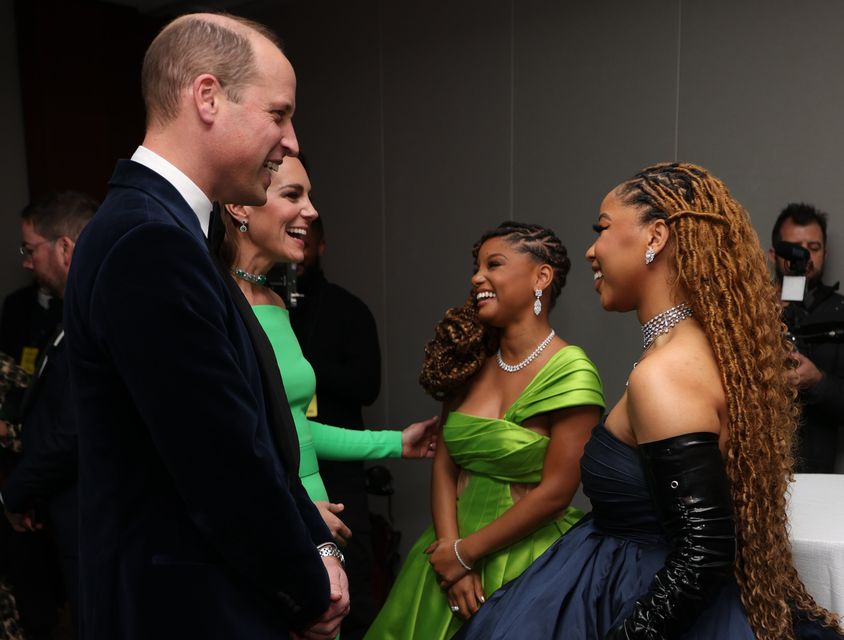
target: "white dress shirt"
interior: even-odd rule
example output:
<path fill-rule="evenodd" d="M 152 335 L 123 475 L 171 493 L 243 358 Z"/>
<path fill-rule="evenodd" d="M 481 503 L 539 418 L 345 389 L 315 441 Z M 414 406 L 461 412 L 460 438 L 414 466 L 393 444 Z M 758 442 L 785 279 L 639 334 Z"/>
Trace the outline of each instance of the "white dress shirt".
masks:
<path fill-rule="evenodd" d="M 212 205 L 210 200 L 203 192 L 191 179 L 175 166 L 161 156 L 141 145 L 137 149 L 131 159 L 157 173 L 174 186 L 174 187 L 185 200 L 194 212 L 198 219 L 204 234 L 207 238 Z"/>

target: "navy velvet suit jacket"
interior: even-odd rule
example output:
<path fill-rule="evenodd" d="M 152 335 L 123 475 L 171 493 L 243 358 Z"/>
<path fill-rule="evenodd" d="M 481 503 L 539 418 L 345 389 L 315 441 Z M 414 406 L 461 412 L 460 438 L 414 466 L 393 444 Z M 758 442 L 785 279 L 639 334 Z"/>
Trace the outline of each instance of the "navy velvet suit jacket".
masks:
<path fill-rule="evenodd" d="M 287 629 L 303 624 L 325 611 L 329 601 L 328 578 L 314 545 L 330 540 L 330 534 L 298 480 L 298 444 L 281 386 L 272 390 L 253 343 L 257 336 L 248 332 L 239 291 L 212 260 L 197 218 L 172 185 L 151 170 L 128 160 L 117 164 L 105 202 L 80 237 L 72 263 L 65 299 L 65 327 L 79 430 L 81 633 L 85 640 L 193 638 L 287 638 Z"/>

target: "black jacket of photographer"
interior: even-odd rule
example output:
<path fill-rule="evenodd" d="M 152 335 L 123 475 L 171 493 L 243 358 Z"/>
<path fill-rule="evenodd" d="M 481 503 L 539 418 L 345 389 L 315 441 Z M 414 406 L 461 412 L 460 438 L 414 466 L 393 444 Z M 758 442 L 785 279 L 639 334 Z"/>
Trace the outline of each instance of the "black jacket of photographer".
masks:
<path fill-rule="evenodd" d="M 837 294 L 839 284 L 830 287 L 820 283 L 807 292 L 803 302 L 793 302 L 785 308 L 784 319 L 796 340 L 798 350 L 815 364 L 822 374 L 822 379 L 815 385 L 801 391 L 800 398 L 803 405 L 802 417 L 798 437 L 798 450 L 797 471 L 807 473 L 834 473 L 840 426 L 844 421 L 844 296 Z"/>

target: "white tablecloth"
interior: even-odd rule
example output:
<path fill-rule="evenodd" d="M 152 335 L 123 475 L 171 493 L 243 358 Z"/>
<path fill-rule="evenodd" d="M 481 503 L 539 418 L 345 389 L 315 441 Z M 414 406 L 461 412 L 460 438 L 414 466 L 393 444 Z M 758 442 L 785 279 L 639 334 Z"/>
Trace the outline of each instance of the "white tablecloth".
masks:
<path fill-rule="evenodd" d="M 797 474 L 790 490 L 789 511 L 790 533 L 794 562 L 800 576 L 808 591 L 820 605 L 844 617 L 844 475 L 830 474 Z"/>

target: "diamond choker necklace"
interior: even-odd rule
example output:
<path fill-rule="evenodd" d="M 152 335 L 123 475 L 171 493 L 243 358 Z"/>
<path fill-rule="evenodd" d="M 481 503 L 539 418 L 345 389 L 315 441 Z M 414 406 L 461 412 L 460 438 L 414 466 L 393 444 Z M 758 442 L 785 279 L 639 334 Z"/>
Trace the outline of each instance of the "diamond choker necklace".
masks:
<path fill-rule="evenodd" d="M 506 372 L 513 373 L 522 369 L 532 362 L 550 343 L 555 335 L 555 331 L 552 329 L 550 333 L 527 358 L 516 364 L 512 365 L 505 363 L 502 357 L 501 350 L 499 347 L 497 354 L 497 362 L 499 367 Z"/>
<path fill-rule="evenodd" d="M 647 350 L 655 340 L 659 336 L 667 333 L 681 321 L 692 316 L 692 310 L 687 303 L 683 302 L 658 314 L 648 321 L 642 326 L 643 342 L 643 350 Z"/>
<path fill-rule="evenodd" d="M 250 273 L 238 268 L 232 268 L 231 272 L 234 276 L 242 279 L 257 285 L 266 286 L 267 282 L 267 275 L 258 275 Z"/>

